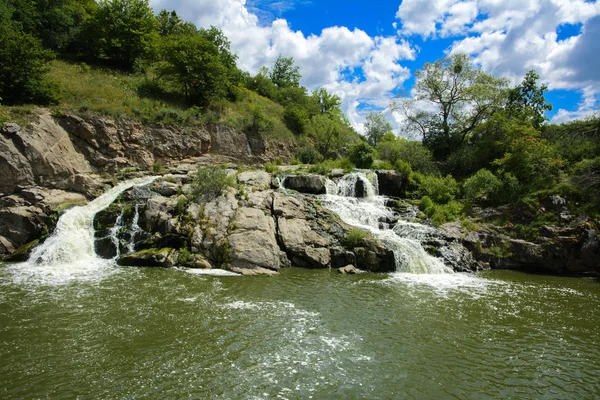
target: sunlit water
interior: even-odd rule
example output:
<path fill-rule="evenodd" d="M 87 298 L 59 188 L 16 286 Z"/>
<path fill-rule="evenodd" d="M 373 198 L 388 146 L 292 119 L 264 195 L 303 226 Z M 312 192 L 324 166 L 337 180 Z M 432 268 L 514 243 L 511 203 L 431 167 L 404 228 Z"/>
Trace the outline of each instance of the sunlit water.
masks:
<path fill-rule="evenodd" d="M 535 276 L 509 272 L 494 272 L 476 276 L 457 274 L 421 275 L 403 274 L 343 276 L 328 270 L 283 269 L 281 275 L 270 278 L 211 277 L 188 273 L 184 270 L 115 268 L 112 274 L 100 274 L 96 280 L 49 280 L 20 277 L 17 266 L 0 266 L 0 398 L 98 398 L 107 399 L 140 398 L 304 399 L 421 398 L 530 398 L 587 399 L 600 397 L 600 284 L 599 280 Z"/>

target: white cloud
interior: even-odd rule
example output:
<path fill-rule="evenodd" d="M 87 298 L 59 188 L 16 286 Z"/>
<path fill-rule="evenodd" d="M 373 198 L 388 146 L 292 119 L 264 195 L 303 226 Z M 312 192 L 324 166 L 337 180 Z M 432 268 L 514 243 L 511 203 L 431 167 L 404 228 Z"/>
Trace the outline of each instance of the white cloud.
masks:
<path fill-rule="evenodd" d="M 410 71 L 398 63 L 402 60 L 414 59 L 416 55 L 415 51 L 408 42 L 395 37 L 371 37 L 359 28 L 351 30 L 342 26 L 334 26 L 323 29 L 320 35 L 305 36 L 303 32 L 292 30 L 285 19 L 278 19 L 263 25 L 256 14 L 250 11 L 246 0 L 152 0 L 152 6 L 156 9 L 166 8 L 175 9 L 182 18 L 190 20 L 202 28 L 212 25 L 219 26 L 230 39 L 233 51 L 239 56 L 238 65 L 241 69 L 254 73 L 263 65 L 271 66 L 278 56 L 293 57 L 302 75 L 301 83 L 310 89 L 324 87 L 342 97 L 344 110 L 353 124 L 358 127 L 363 115 L 357 110 L 366 104 L 386 106 L 393 90 L 402 84 L 410 75 Z M 363 77 L 357 81 L 349 81 L 344 71 L 362 71 Z"/>
<path fill-rule="evenodd" d="M 427 38 L 454 36 L 458 38 L 447 52 L 452 53 L 467 53 L 488 73 L 509 78 L 516 85 L 528 70 L 535 69 L 550 89 L 581 90 L 587 99 L 594 98 L 600 91 L 600 3 L 581 0 L 435 0 L 431 2 L 418 0 L 404 0 L 400 6 L 397 15 L 402 25 L 399 32 L 402 36 L 417 34 Z M 566 24 L 583 24 L 582 32 L 571 37 L 560 39 L 557 33 Z M 590 110 L 582 105 L 580 111 L 570 113 L 564 110 L 559 110 L 556 118 L 586 114 Z"/>

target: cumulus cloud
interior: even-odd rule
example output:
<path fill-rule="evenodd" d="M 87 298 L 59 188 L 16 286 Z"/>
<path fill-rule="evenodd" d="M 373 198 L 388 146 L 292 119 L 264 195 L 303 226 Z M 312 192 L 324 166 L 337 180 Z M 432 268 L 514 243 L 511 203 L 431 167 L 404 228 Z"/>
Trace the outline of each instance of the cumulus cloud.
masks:
<path fill-rule="evenodd" d="M 151 0 L 154 9 L 175 9 L 182 18 L 190 20 L 200 27 L 219 26 L 230 39 L 233 51 L 239 56 L 238 65 L 241 69 L 254 73 L 263 65 L 271 66 L 280 54 L 285 57 L 293 57 L 302 75 L 301 83 L 310 89 L 324 87 L 342 97 L 344 110 L 353 124 L 358 127 L 363 116 L 358 110 L 363 107 L 386 105 L 392 96 L 391 92 L 403 84 L 410 75 L 410 71 L 400 65 L 400 61 L 415 58 L 415 51 L 408 42 L 397 37 L 372 37 L 362 30 L 336 26 L 326 28 L 318 35 L 305 35 L 300 31 L 293 30 L 285 19 L 278 18 L 271 22 L 262 20 L 252 9 L 266 1 L 271 7 L 290 6 L 277 1 L 263 0 L 254 0 L 248 3 L 244 0 Z"/>
<path fill-rule="evenodd" d="M 516 85 L 528 70 L 535 69 L 550 89 L 580 90 L 588 100 L 582 102 L 580 110 L 576 112 L 558 111 L 559 118 L 581 115 L 589 111 L 589 104 L 600 91 L 600 3 L 581 0 L 467 0 L 435 0 L 431 3 L 418 0 L 404 0 L 398 10 L 397 17 L 401 23 L 400 34 L 406 36 L 416 34 L 429 38 L 453 36 L 458 38 L 447 52 L 452 53 L 468 53 L 486 72 L 507 77 Z M 565 24 L 582 25 L 582 32 L 571 37 L 559 38 L 558 33 Z"/>

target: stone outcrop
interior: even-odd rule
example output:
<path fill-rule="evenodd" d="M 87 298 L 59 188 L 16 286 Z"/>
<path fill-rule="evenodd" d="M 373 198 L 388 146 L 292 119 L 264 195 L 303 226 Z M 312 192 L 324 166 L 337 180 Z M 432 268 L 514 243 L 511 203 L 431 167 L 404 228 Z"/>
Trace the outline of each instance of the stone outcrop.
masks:
<path fill-rule="evenodd" d="M 492 268 L 501 269 L 514 269 L 563 274 L 576 273 L 600 273 L 600 238 L 598 234 L 598 228 L 593 220 L 583 218 L 571 222 L 566 226 L 561 227 L 555 226 L 542 229 L 542 235 L 534 241 L 530 241 L 512 237 L 501 229 L 490 224 L 480 223 L 476 231 L 468 231 L 457 222 L 440 227 L 444 234 L 463 244 L 479 262 Z"/>
<path fill-rule="evenodd" d="M 405 192 L 406 181 L 406 177 L 402 174 L 400 172 L 388 170 L 377 170 L 376 172 L 378 180 L 379 188 L 379 194 L 387 196 L 396 197 L 402 197 Z"/>
<path fill-rule="evenodd" d="M 158 178 L 145 193 L 133 193 L 142 189 L 133 189 L 123 194 L 109 207 L 95 216 L 97 253 L 107 258 L 115 257 L 119 246 L 118 264 L 168 267 L 174 265 L 196 268 L 224 268 L 245 275 L 273 275 L 280 269 L 291 265 L 309 268 L 345 267 L 350 264 L 367 271 L 391 271 L 394 267 L 393 253 L 372 237 L 356 249 L 347 249 L 344 243 L 350 228 L 330 211 L 322 208 L 313 197 L 301 195 L 287 195 L 271 188 L 271 175 L 263 171 L 244 171 L 236 175 L 239 187 L 226 189 L 221 196 L 198 203 L 181 194 L 191 192 L 190 179 L 182 177 L 174 190 L 172 177 Z M 134 220 L 139 224 L 140 231 L 135 234 L 134 252 L 130 252 Z M 120 225 L 114 228 L 118 218 Z"/>
<path fill-rule="evenodd" d="M 310 175 L 291 175 L 286 177 L 285 182 L 286 188 L 298 191 L 298 192 L 310 194 L 326 194 L 326 178 L 320 175 Z"/>

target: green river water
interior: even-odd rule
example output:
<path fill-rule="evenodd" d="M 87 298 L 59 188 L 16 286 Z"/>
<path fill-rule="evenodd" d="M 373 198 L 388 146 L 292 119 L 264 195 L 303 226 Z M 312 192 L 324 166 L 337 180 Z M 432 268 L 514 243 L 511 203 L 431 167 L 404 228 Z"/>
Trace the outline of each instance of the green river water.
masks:
<path fill-rule="evenodd" d="M 187 398 L 210 399 L 308 399 L 432 399 L 449 398 L 464 399 L 508 398 L 591 399 L 600 397 L 600 280 L 593 278 L 565 278 L 496 271 L 475 275 L 414 275 L 406 274 L 341 276 L 334 271 L 288 268 L 274 278 L 206 277 L 174 269 L 121 269 L 110 267 L 67 280 L 63 271 L 25 270 L 17 264 L 0 266 L 0 399 L 174 399 Z"/>

